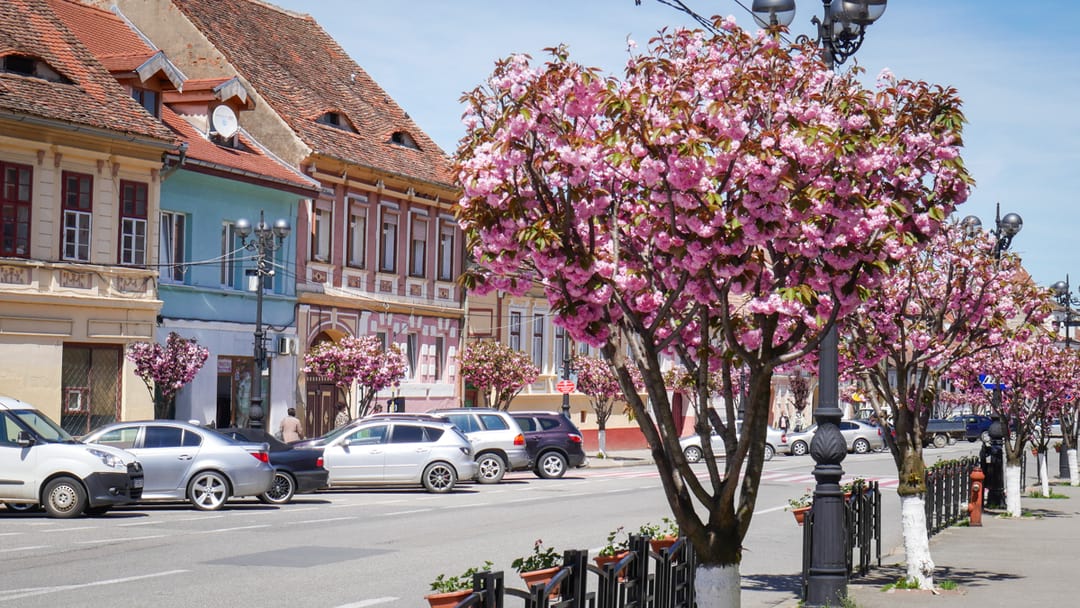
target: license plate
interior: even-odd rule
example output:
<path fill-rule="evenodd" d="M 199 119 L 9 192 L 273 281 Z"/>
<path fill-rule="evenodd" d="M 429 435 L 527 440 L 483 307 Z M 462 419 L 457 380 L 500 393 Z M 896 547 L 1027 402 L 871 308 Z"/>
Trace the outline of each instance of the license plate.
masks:
<path fill-rule="evenodd" d="M 136 478 L 132 480 L 132 487 L 135 488 L 143 488 L 144 486 L 144 479 L 142 478 Z"/>

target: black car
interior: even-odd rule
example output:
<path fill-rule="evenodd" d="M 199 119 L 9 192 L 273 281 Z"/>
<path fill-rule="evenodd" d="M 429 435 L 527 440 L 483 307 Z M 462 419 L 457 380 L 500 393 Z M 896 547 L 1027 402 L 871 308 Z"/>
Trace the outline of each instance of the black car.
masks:
<path fill-rule="evenodd" d="M 571 421 L 561 414 L 547 411 L 512 411 L 511 415 L 521 428 L 525 437 L 527 451 L 534 464 L 533 473 L 542 478 L 561 478 L 569 468 L 579 468 L 587 465 L 587 458 L 584 451 L 581 432 Z"/>
<path fill-rule="evenodd" d="M 284 504 L 290 502 L 295 494 L 311 493 L 328 485 L 328 472 L 323 466 L 323 450 L 319 448 L 297 449 L 261 429 L 241 428 L 223 428 L 216 431 L 242 441 L 266 442 L 269 446 L 269 462 L 275 470 L 274 480 L 270 490 L 258 496 L 260 501 L 270 504 Z"/>

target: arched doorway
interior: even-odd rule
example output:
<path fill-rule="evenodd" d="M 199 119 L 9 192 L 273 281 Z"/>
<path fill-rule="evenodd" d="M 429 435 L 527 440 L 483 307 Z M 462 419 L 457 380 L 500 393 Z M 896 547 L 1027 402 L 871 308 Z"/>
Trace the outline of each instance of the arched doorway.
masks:
<path fill-rule="evenodd" d="M 306 394 L 303 426 L 309 437 L 318 437 L 332 430 L 336 411 L 336 404 L 345 401 L 346 395 L 344 391 L 327 378 L 308 373 L 305 380 Z M 321 332 L 309 346 L 308 352 L 322 342 L 336 342 L 328 332 Z"/>

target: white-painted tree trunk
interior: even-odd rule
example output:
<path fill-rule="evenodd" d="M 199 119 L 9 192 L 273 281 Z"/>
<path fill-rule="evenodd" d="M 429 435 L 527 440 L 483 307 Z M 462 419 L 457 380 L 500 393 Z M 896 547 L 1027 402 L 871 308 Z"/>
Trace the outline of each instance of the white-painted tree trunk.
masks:
<path fill-rule="evenodd" d="M 904 540 L 907 566 L 907 579 L 918 583 L 920 589 L 934 589 L 933 575 L 935 566 L 930 554 L 928 529 L 925 514 L 925 501 L 923 495 L 900 496 L 902 524 L 902 531 Z"/>
<path fill-rule="evenodd" d="M 1020 517 L 1022 513 L 1021 510 L 1021 471 L 1019 465 L 1013 465 L 1005 464 L 1005 482 L 1006 504 L 1007 514 L 1012 517 Z"/>
<path fill-rule="evenodd" d="M 598 443 L 599 447 L 598 450 L 600 455 L 606 458 L 606 430 L 598 430 Z"/>
<path fill-rule="evenodd" d="M 1046 452 L 1040 452 L 1038 456 L 1038 464 L 1039 476 L 1042 494 L 1044 498 L 1050 497 L 1048 470 L 1048 457 Z"/>
<path fill-rule="evenodd" d="M 741 579 L 738 565 L 717 566 L 709 565 L 698 565 L 695 574 L 695 584 L 696 604 L 697 608 L 741 608 Z"/>
<path fill-rule="evenodd" d="M 1069 468 L 1070 480 L 1070 486 L 1080 486 L 1080 471 L 1078 471 L 1077 448 L 1072 448 L 1067 450 L 1067 460 Z"/>

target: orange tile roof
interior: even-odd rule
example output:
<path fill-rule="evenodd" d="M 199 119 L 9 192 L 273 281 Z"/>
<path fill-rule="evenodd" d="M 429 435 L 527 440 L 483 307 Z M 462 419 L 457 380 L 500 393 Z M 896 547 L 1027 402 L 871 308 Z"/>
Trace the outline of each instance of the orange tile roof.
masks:
<path fill-rule="evenodd" d="M 318 182 L 305 176 L 281 161 L 269 155 L 244 133 L 240 131 L 239 138 L 247 149 L 237 149 L 221 146 L 211 141 L 186 120 L 167 107 L 162 110 L 162 120 L 188 143 L 187 158 L 190 165 L 201 166 L 258 180 L 275 182 L 296 188 L 308 189 L 315 196 L 319 190 Z"/>
<path fill-rule="evenodd" d="M 316 152 L 352 163 L 444 185 L 454 184 L 449 158 L 359 65 L 309 16 L 290 12 L 258 0 L 172 0 L 175 4 L 291 127 L 298 137 Z M 354 133 L 317 123 L 316 119 L 329 111 L 343 112 L 358 132 Z M 402 130 L 418 143 L 419 150 L 391 143 L 391 134 Z"/>
<path fill-rule="evenodd" d="M 0 111 L 114 131 L 169 142 L 175 142 L 174 134 L 136 103 L 70 30 L 60 20 L 48 0 L 2 0 L 0 4 L 0 56 L 15 53 L 32 56 L 41 59 L 73 83 L 69 84 L 48 81 L 40 78 L 0 72 Z"/>

